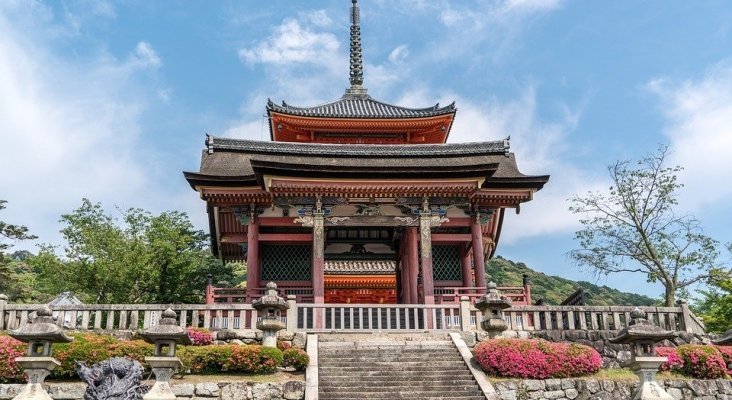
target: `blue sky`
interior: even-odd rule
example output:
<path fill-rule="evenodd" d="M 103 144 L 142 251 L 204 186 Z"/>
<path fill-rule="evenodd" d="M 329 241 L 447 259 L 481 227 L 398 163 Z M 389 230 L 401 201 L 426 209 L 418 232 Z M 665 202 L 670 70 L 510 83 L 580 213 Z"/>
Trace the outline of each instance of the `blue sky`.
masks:
<path fill-rule="evenodd" d="M 567 197 L 593 189 L 602 190 L 609 186 L 605 166 L 615 160 L 639 158 L 664 142 L 672 147 L 671 163 L 685 165 L 680 210 L 697 215 L 709 234 L 724 242 L 732 241 L 732 212 L 726 201 L 732 194 L 732 4 L 726 1 L 687 1 L 437 0 L 361 0 L 361 13 L 366 88 L 378 100 L 418 107 L 457 101 L 458 111 L 450 142 L 502 139 L 508 135 L 523 173 L 553 175 L 549 183 L 521 213 L 507 218 L 498 252 L 542 271 L 574 279 L 595 280 L 589 272 L 576 270 L 566 258 L 578 220 L 567 211 Z M 197 170 L 205 133 L 254 139 L 269 138 L 263 117 L 266 98 L 305 106 L 337 99 L 348 85 L 348 0 L 219 1 L 215 2 L 75 1 L 38 2 L 9 0 L 0 5 L 0 198 L 10 201 L 1 219 L 26 225 L 46 243 L 60 243 L 58 216 L 77 207 L 85 196 L 110 208 L 140 207 L 156 212 L 168 209 L 186 210 L 200 229 L 206 229 L 204 205 L 183 179 L 181 170 Z M 628 275 L 599 280 L 611 286 L 656 296 L 662 291 L 640 276 Z"/>

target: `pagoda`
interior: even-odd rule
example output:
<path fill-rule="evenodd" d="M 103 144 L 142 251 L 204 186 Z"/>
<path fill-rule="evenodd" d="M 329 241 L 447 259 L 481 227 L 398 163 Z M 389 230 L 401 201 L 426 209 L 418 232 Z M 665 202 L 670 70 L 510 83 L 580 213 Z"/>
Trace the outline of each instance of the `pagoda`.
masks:
<path fill-rule="evenodd" d="M 247 300 L 263 296 L 267 282 L 275 282 L 282 293 L 298 295 L 298 300 L 319 303 L 380 303 L 427 304 L 458 300 L 460 295 L 481 296 L 486 286 L 484 262 L 495 253 L 506 209 L 520 209 L 549 180 L 549 175 L 529 176 L 519 173 L 514 153 L 510 152 L 508 139 L 473 143 L 446 143 L 457 111 L 454 103 L 443 107 L 409 108 L 374 100 L 364 88 L 358 1 L 352 0 L 350 38 L 350 86 L 339 100 L 310 108 L 269 101 L 266 106 L 271 141 L 258 141 L 207 136 L 199 172 L 184 172 L 186 180 L 207 204 L 213 253 L 225 261 L 242 261 L 247 263 Z"/>

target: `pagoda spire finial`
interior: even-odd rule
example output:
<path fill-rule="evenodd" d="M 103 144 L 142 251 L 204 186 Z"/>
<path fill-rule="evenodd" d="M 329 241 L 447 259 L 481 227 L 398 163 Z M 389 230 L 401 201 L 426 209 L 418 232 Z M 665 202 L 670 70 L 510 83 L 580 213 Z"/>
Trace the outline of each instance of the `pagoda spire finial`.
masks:
<path fill-rule="evenodd" d="M 358 0 L 352 0 L 351 16 L 350 39 L 350 81 L 351 87 L 346 90 L 346 95 L 366 95 L 366 88 L 363 87 L 363 68 L 361 43 L 360 24 Z"/>

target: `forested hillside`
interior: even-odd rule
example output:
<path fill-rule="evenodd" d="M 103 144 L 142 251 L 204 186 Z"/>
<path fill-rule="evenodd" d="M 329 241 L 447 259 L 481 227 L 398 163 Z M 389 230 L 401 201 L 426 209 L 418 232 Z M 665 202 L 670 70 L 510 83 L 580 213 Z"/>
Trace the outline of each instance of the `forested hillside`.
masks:
<path fill-rule="evenodd" d="M 654 305 L 657 301 L 647 296 L 624 292 L 604 286 L 600 286 L 584 281 L 574 281 L 560 277 L 547 275 L 532 269 L 524 263 L 511 261 L 498 256 L 486 262 L 486 274 L 499 286 L 522 286 L 522 274 L 527 274 L 532 282 L 532 300 L 544 299 L 544 304 L 559 304 L 579 287 L 584 288 L 586 305 Z"/>

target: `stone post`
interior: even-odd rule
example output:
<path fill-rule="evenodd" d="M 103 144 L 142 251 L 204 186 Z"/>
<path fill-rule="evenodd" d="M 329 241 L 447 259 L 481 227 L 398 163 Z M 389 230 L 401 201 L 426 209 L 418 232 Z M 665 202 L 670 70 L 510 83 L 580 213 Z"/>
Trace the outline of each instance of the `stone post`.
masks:
<path fill-rule="evenodd" d="M 289 307 L 287 310 L 287 323 L 286 330 L 290 332 L 295 332 L 297 329 L 297 325 L 298 311 L 296 299 L 295 295 L 289 294 L 291 295 L 287 295 L 287 303 Z"/>
<path fill-rule="evenodd" d="M 655 380 L 656 373 L 660 365 L 668 361 L 666 357 L 660 357 L 656 355 L 656 343 L 666 339 L 671 339 L 676 336 L 671 332 L 663 330 L 659 327 L 649 323 L 646 319 L 646 313 L 638 308 L 631 312 L 631 321 L 628 327 L 620 331 L 617 337 L 610 339 L 610 343 L 621 344 L 630 344 L 632 356 L 630 367 L 640 379 L 640 384 L 632 399 L 637 400 L 670 400 L 674 399 Z"/>
<path fill-rule="evenodd" d="M 258 312 L 259 317 L 256 324 L 256 328 L 262 331 L 262 345 L 266 347 L 277 347 L 277 331 L 287 328 L 281 317 L 281 312 L 288 309 L 289 305 L 282 297 L 278 296 L 277 289 L 277 285 L 273 282 L 267 283 L 267 293 L 263 296 L 252 303 L 252 305 Z"/>
<path fill-rule="evenodd" d="M 7 303 L 8 297 L 4 294 L 0 294 L 0 331 L 4 330 L 5 328 L 5 310 Z"/>
<path fill-rule="evenodd" d="M 28 343 L 28 349 L 27 356 L 15 358 L 16 363 L 23 367 L 25 373 L 28 377 L 28 382 L 24 389 L 12 400 L 52 400 L 42 385 L 46 377 L 60 364 L 55 358 L 51 357 L 51 344 L 57 342 L 71 342 L 73 339 L 65 335 L 62 329 L 56 325 L 53 319 L 51 309 L 47 306 L 42 306 L 36 311 L 36 315 L 31 324 L 26 325 L 15 331 L 10 331 L 9 335 L 18 340 Z"/>
<path fill-rule="evenodd" d="M 474 329 L 474 328 L 470 322 L 470 300 L 468 296 L 460 296 L 460 307 L 461 329 L 463 331 L 470 331 Z"/>
<path fill-rule="evenodd" d="M 677 304 L 681 308 L 683 321 L 684 325 L 684 331 L 688 333 L 693 333 L 694 331 L 692 327 L 694 322 L 691 316 L 691 312 L 685 299 L 677 299 Z"/>
<path fill-rule="evenodd" d="M 175 356 L 177 344 L 190 344 L 191 342 L 185 329 L 177 324 L 177 314 L 169 308 L 162 313 L 162 318 L 158 324 L 142 332 L 141 337 L 147 342 L 155 345 L 153 357 L 145 357 L 145 361 L 150 365 L 155 375 L 156 381 L 148 393 L 143 396 L 143 400 L 175 400 L 176 397 L 170 386 L 170 379 L 175 372 L 183 365 L 179 358 Z"/>

